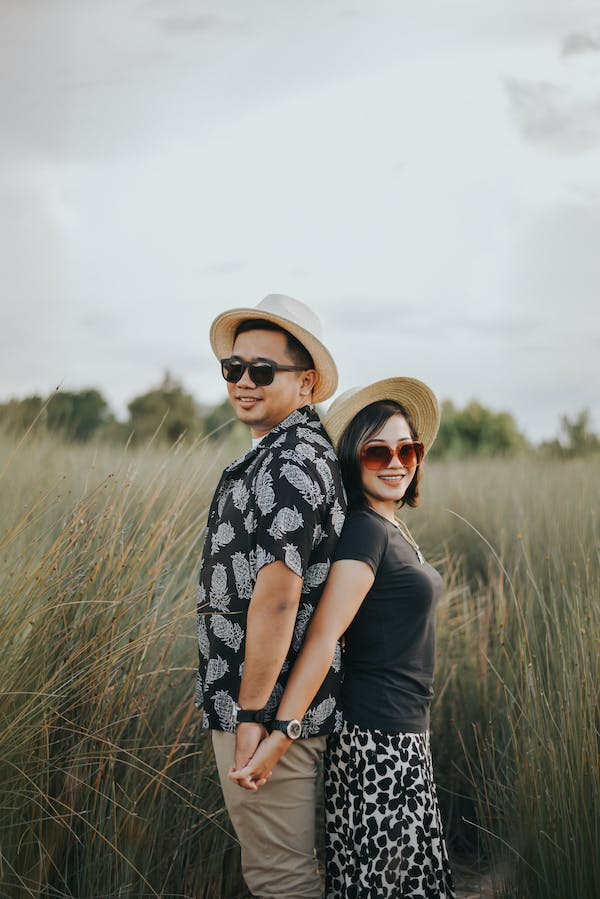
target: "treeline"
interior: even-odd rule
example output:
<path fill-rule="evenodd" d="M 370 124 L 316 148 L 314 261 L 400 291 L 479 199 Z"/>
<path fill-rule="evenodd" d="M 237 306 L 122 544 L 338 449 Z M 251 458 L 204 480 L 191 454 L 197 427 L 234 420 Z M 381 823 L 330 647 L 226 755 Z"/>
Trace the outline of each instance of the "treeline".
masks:
<path fill-rule="evenodd" d="M 128 416 L 126 421 L 118 421 L 107 401 L 97 389 L 87 389 L 76 392 L 58 390 L 47 397 L 37 395 L 16 399 L 0 404 L 0 428 L 9 434 L 17 436 L 27 431 L 52 433 L 68 441 L 85 442 L 94 439 L 118 443 L 130 442 L 145 443 L 151 439 L 164 444 L 172 444 L 183 438 L 214 437 L 220 436 L 222 431 L 236 424 L 228 399 L 213 407 L 202 407 L 180 382 L 167 373 L 159 385 L 145 393 L 134 397 L 128 404 Z"/>
<path fill-rule="evenodd" d="M 577 457 L 600 452 L 600 438 L 592 431 L 589 410 L 583 410 L 571 418 L 567 415 L 560 416 L 560 437 L 535 445 L 531 444 L 519 429 L 514 417 L 509 412 L 494 412 L 475 401 L 470 402 L 462 409 L 458 409 L 450 400 L 442 402 L 442 414 L 439 432 L 431 451 L 431 458 L 449 457 L 460 458 L 471 456 L 487 457 L 500 455 L 509 456 L 526 451 L 535 451 L 545 456 L 563 458 Z"/>
<path fill-rule="evenodd" d="M 28 431 L 53 433 L 68 441 L 86 442 L 92 439 L 118 443 L 132 442 L 142 444 L 152 439 L 163 444 L 172 444 L 182 439 L 206 438 L 219 441 L 237 425 L 228 399 L 212 407 L 200 405 L 178 380 L 167 373 L 159 385 L 129 401 L 127 421 L 118 421 L 102 394 L 95 388 L 76 392 L 56 391 L 48 397 L 34 395 L 0 404 L 0 430 L 17 437 Z M 591 429 L 589 412 L 585 409 L 572 418 L 561 417 L 559 438 L 534 447 L 521 432 L 513 416 L 507 412 L 494 412 L 474 400 L 460 409 L 447 399 L 443 404 L 440 430 L 431 453 L 432 458 L 513 455 L 534 450 L 545 455 L 564 458 L 580 456 L 600 451 L 600 439 Z"/>

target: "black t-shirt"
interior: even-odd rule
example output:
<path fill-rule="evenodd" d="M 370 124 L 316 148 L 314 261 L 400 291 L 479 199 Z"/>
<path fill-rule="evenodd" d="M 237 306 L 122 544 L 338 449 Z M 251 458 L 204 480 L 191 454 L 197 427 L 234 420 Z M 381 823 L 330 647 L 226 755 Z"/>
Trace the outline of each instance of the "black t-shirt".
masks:
<path fill-rule="evenodd" d="M 372 510 L 360 510 L 349 513 L 335 552 L 335 560 L 350 559 L 367 562 L 375 573 L 375 581 L 346 633 L 342 703 L 345 720 L 362 727 L 390 732 L 423 732 L 428 729 L 435 660 L 435 608 L 441 592 L 441 576 L 430 564 L 421 564 L 415 550 L 392 522 Z"/>

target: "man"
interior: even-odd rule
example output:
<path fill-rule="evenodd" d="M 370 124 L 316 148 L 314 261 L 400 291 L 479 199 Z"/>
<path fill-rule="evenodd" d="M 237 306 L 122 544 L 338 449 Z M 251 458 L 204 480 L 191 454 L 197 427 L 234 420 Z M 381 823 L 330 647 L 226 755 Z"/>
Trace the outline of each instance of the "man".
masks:
<path fill-rule="evenodd" d="M 211 345 L 220 362 L 236 417 L 250 427 L 254 447 L 224 470 L 211 504 L 201 567 L 198 609 L 199 667 L 197 705 L 203 707 L 203 726 L 212 730 L 213 746 L 227 808 L 242 848 L 242 868 L 252 894 L 262 897 L 321 897 L 321 890 L 315 862 L 314 839 L 316 771 L 327 733 L 339 729 L 342 718 L 337 706 L 342 652 L 336 650 L 330 670 L 302 722 L 278 722 L 275 715 L 290 669 L 300 649 L 310 619 L 323 588 L 343 523 L 346 505 L 336 456 L 312 404 L 329 398 L 338 386 L 335 363 L 320 338 L 320 321 L 306 305 L 283 295 L 269 295 L 254 308 L 233 309 L 217 317 L 210 330 Z M 229 769 L 244 766 L 270 729 L 282 729 L 293 743 L 269 781 L 256 793 L 241 788 L 226 777 Z"/>

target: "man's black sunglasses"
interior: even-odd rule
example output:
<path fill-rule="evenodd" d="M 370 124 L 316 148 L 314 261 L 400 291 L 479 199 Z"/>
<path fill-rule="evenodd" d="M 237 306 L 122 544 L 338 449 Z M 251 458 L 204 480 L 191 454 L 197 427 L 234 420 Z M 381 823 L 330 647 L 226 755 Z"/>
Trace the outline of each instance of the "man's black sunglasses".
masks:
<path fill-rule="evenodd" d="M 220 360 L 222 374 L 225 380 L 231 383 L 237 383 L 248 368 L 250 378 L 256 386 L 267 386 L 273 383 L 276 371 L 306 371 L 305 366 L 285 366 L 268 359 L 261 359 L 251 362 L 247 362 L 238 357 L 234 356 Z"/>

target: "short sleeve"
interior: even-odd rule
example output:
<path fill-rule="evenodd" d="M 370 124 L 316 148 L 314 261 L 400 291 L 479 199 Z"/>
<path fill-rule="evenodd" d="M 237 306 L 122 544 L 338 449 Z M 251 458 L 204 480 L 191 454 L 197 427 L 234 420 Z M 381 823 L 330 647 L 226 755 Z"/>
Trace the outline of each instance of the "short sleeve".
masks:
<path fill-rule="evenodd" d="M 254 487 L 257 504 L 255 538 L 255 559 L 251 561 L 255 576 L 262 567 L 275 561 L 282 561 L 296 574 L 304 579 L 313 547 L 313 535 L 326 516 L 326 491 L 314 465 L 279 459 L 275 460 L 270 453 L 260 469 Z"/>
<path fill-rule="evenodd" d="M 353 560 L 366 562 L 376 574 L 387 547 L 388 541 L 388 533 L 384 522 L 367 510 L 361 510 L 350 513 L 346 519 L 334 556 L 334 561 L 345 560 Z"/>

